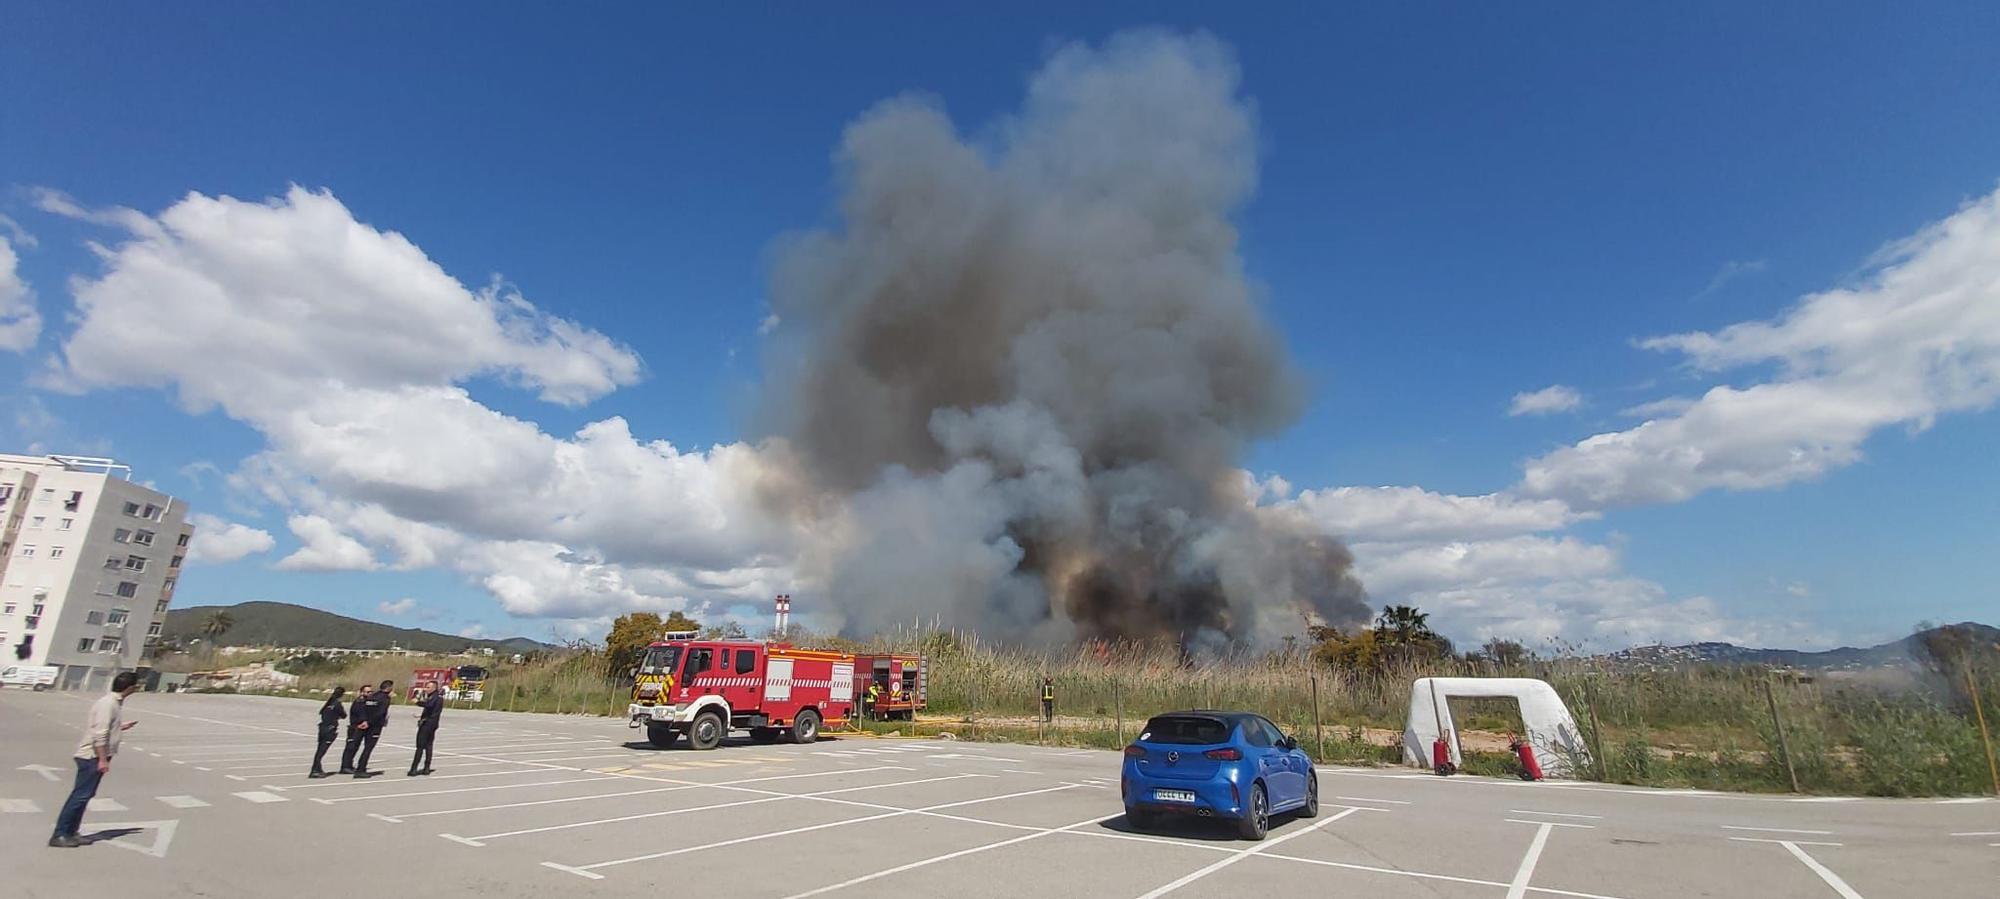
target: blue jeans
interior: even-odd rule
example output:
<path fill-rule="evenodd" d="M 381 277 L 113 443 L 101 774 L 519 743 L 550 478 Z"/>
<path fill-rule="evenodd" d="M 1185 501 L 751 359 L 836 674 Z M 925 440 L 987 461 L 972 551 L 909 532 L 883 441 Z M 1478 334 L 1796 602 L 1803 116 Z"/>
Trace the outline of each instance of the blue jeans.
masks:
<path fill-rule="evenodd" d="M 94 797 L 103 776 L 95 758 L 89 759 L 73 759 L 77 768 L 75 784 L 59 815 L 53 837 L 77 836 L 87 804 Z"/>

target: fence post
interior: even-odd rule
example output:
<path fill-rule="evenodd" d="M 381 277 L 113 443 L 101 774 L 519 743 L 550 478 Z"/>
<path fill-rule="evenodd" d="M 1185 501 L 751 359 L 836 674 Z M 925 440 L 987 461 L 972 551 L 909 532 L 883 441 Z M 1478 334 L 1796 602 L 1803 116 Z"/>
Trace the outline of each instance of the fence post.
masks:
<path fill-rule="evenodd" d="M 1594 682 L 1587 673 L 1584 680 L 1587 710 L 1591 723 L 1593 740 L 1599 779 L 1602 782 L 1609 783 L 1608 762 L 1604 747 L 1601 723 L 1594 703 Z"/>
<path fill-rule="evenodd" d="M 1321 707 L 1319 697 L 1317 673 L 1312 671 L 1309 675 L 1311 684 L 1311 692 L 1313 707 L 1313 718 L 1318 758 L 1323 761 L 1327 758 L 1324 748 L 1324 739 L 1321 716 Z"/>
<path fill-rule="evenodd" d="M 1118 682 L 1114 674 L 1112 682 L 1112 691 L 1114 703 L 1114 714 L 1116 725 L 1116 741 L 1121 747 L 1124 745 L 1122 721 L 1122 706 Z"/>
<path fill-rule="evenodd" d="M 1989 765 L 1989 777 L 1996 794 L 2000 794 L 2000 766 L 1996 766 L 1995 753 L 1986 721 L 1983 715 L 1983 708 L 1979 690 L 1974 678 L 1971 664 L 1968 660 L 1965 670 L 1968 687 L 1973 703 Z"/>
<path fill-rule="evenodd" d="M 1792 756 L 1775 701 L 1774 689 L 1770 678 L 1766 677 L 1764 686 L 1778 741 L 1790 779 L 1794 793 L 1801 792 Z"/>
<path fill-rule="evenodd" d="M 519 684 L 510 685 L 510 697 L 507 711 L 512 712 L 516 711 L 516 703 L 518 699 L 519 691 Z"/>

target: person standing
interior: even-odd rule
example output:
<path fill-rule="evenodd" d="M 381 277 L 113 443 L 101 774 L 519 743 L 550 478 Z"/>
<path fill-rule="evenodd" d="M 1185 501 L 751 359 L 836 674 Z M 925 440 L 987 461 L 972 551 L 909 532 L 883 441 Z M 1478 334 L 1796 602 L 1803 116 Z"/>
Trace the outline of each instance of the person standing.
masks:
<path fill-rule="evenodd" d="M 321 708 L 316 750 L 309 776 L 311 778 L 323 778 L 328 776 L 322 766 L 323 758 L 339 734 L 339 722 L 347 716 L 340 702 L 346 691 L 343 686 L 336 686 Z"/>
<path fill-rule="evenodd" d="M 433 748 L 443 706 L 443 698 L 435 684 L 425 683 L 418 715 L 416 746 L 411 766 L 406 776 L 426 776 L 432 773 Z"/>
<path fill-rule="evenodd" d="M 1045 677 L 1042 687 L 1041 698 L 1042 714 L 1044 722 L 1052 722 L 1055 697 L 1055 691 L 1051 678 Z"/>
<path fill-rule="evenodd" d="M 871 720 L 878 718 L 877 711 L 881 689 L 877 682 L 870 680 L 865 696 L 866 707 L 863 714 Z"/>
<path fill-rule="evenodd" d="M 129 671 L 117 674 L 112 681 L 110 691 L 93 703 L 90 709 L 84 734 L 73 756 L 76 769 L 76 779 L 71 793 L 60 812 L 48 846 L 62 848 L 74 848 L 83 844 L 79 832 L 86 807 L 95 794 L 117 751 L 120 735 L 136 723 L 122 721 L 122 702 L 138 689 L 138 673 Z"/>
<path fill-rule="evenodd" d="M 355 773 L 355 759 L 362 746 L 370 726 L 367 711 L 373 690 L 373 686 L 364 684 L 359 689 L 358 695 L 349 708 L 347 736 L 340 767 L 338 773 L 350 775 Z"/>
<path fill-rule="evenodd" d="M 368 762 L 388 723 L 389 707 L 393 699 L 393 681 L 384 679 L 370 696 L 372 704 L 363 710 L 368 716 L 368 726 L 364 739 L 364 743 L 357 761 L 353 776 L 357 778 L 375 777 L 378 772 L 368 770 Z"/>

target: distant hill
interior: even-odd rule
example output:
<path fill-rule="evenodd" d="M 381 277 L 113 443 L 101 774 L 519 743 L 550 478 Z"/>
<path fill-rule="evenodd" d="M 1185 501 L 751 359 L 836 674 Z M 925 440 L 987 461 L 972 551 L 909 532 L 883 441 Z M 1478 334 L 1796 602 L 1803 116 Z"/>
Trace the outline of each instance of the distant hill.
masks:
<path fill-rule="evenodd" d="M 1949 632 L 1954 637 L 1988 647 L 2000 647 L 2000 628 L 1972 622 L 1932 628 L 1895 641 L 1864 648 L 1844 647 L 1824 651 L 1748 648 L 1728 643 L 1698 643 L 1673 646 L 1658 645 L 1635 647 L 1608 654 L 1606 658 L 1615 663 L 1641 667 L 1672 667 L 1691 664 L 1766 666 L 1804 670 L 1851 670 L 1916 667 L 1922 663 L 1927 642 Z"/>
<path fill-rule="evenodd" d="M 287 603 L 261 601 L 225 606 L 197 606 L 168 610 L 162 633 L 164 639 L 183 643 L 201 637 L 200 626 L 212 612 L 227 611 L 235 623 L 219 641 L 226 645 L 249 646 L 307 646 L 358 649 L 385 649 L 396 647 L 427 652 L 454 653 L 471 647 L 510 652 L 526 652 L 547 648 L 545 644 L 523 637 L 494 640 L 475 639 L 412 628 L 396 627 Z"/>

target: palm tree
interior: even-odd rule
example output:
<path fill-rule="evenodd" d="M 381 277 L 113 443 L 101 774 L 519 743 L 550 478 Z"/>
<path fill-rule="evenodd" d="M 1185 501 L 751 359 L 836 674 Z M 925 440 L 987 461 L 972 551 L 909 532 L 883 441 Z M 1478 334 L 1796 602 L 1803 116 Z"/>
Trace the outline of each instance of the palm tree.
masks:
<path fill-rule="evenodd" d="M 1401 605 L 1386 606 L 1376 620 L 1376 630 L 1395 644 L 1408 644 L 1427 640 L 1435 636 L 1428 626 L 1428 613 L 1423 613 L 1413 606 Z"/>
<path fill-rule="evenodd" d="M 217 640 L 234 626 L 234 618 L 225 611 L 215 611 L 204 618 L 200 626 L 200 631 L 212 642 Z"/>

